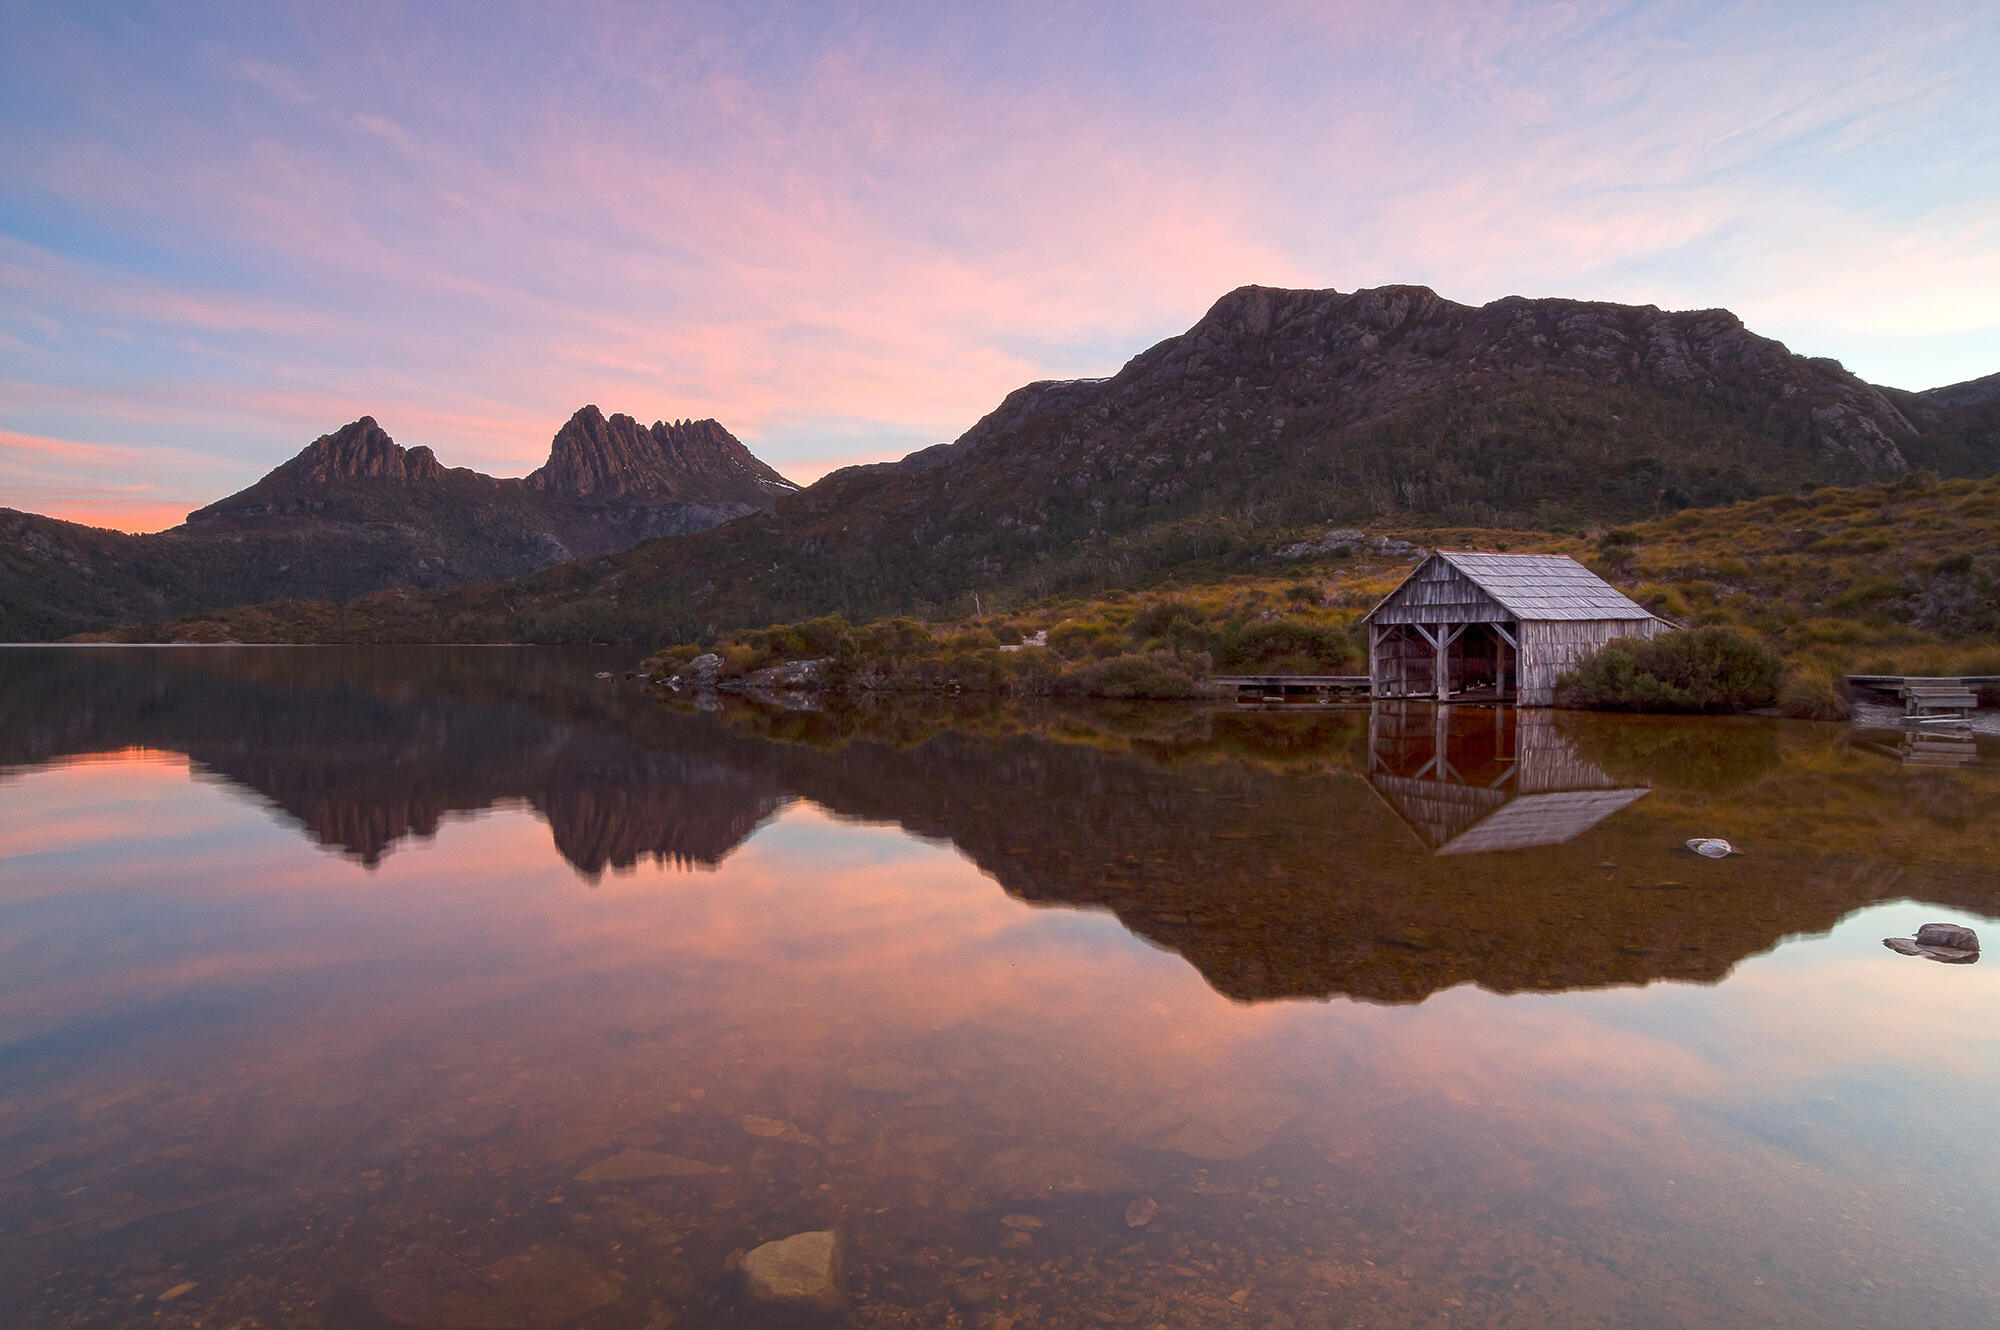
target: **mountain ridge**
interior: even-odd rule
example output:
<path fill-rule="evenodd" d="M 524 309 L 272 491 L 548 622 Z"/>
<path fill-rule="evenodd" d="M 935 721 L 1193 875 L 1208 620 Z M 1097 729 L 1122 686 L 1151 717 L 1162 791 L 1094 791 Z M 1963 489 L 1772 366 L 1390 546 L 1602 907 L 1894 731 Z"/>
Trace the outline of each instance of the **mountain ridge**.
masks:
<path fill-rule="evenodd" d="M 321 436 L 246 488 L 191 512 L 181 526 L 138 536 L 0 508 L 0 640 L 32 640 L 278 598 L 345 599 L 398 586 L 425 589 L 504 580 L 572 559 L 613 552 L 649 538 L 696 531 L 767 507 L 796 487 L 761 462 L 716 420 L 658 423 L 649 430 L 591 405 L 577 410 L 551 443 L 550 461 L 526 478 L 497 478 L 466 468 L 445 468 L 428 447 L 404 448 L 370 415 Z M 613 455 L 577 448 L 572 438 L 592 429 L 615 429 L 646 442 Z"/>
<path fill-rule="evenodd" d="M 1278 532 L 1361 521 L 1555 531 L 1592 528 L 1818 484 L 1854 484 L 1922 470 L 1976 477 L 2000 470 L 2000 396 L 1968 402 L 1948 388 L 1921 395 L 1869 384 L 1829 358 L 1805 356 L 1751 331 L 1732 313 L 1514 296 L 1471 307 L 1410 284 L 1348 292 L 1245 286 L 1225 294 L 1188 330 L 1145 349 L 1105 379 L 1044 380 L 1017 388 L 958 438 L 893 462 L 841 469 L 733 523 L 551 567 L 500 587 L 410 596 L 397 640 L 688 640 L 724 629 L 836 612 L 863 617 L 1097 588 L 1256 558 Z M 603 450 L 640 448 L 636 423 L 614 430 L 605 420 Z"/>

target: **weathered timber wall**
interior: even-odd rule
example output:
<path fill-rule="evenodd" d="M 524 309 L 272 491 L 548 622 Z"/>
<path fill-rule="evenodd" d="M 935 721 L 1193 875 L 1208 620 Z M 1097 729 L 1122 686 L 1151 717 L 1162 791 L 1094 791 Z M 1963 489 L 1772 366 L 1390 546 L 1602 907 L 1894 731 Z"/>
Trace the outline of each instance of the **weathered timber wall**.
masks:
<path fill-rule="evenodd" d="M 1434 559 L 1400 587 L 1373 613 L 1373 621 L 1384 625 L 1418 623 L 1428 625 L 1510 621 L 1514 616 L 1474 583 L 1442 560 Z"/>
<path fill-rule="evenodd" d="M 1525 621 L 1520 624 L 1521 670 L 1518 699 L 1523 706 L 1552 706 L 1555 684 L 1560 675 L 1614 639 L 1629 636 L 1652 637 L 1668 627 L 1657 619 L 1622 620 L 1551 620 Z"/>

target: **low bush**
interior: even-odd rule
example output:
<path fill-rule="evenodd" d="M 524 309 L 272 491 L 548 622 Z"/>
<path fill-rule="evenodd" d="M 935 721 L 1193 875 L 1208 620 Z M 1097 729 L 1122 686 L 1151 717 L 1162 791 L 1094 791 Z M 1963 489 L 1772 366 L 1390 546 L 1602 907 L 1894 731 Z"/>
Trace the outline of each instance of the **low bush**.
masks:
<path fill-rule="evenodd" d="M 1170 654 L 1161 652 L 1148 655 L 1126 654 L 1112 657 L 1077 672 L 1064 682 L 1081 695 L 1117 699 L 1160 699 L 1189 697 L 1197 692 L 1194 679 L 1180 668 Z"/>
<path fill-rule="evenodd" d="M 1785 667 L 1780 657 L 1758 640 L 1728 628 L 1711 627 L 1667 633 L 1653 638 L 1623 638 L 1610 643 L 1558 680 L 1555 697 L 1559 705 L 1586 709 L 1713 714 L 1745 711 L 1773 704 Z"/>

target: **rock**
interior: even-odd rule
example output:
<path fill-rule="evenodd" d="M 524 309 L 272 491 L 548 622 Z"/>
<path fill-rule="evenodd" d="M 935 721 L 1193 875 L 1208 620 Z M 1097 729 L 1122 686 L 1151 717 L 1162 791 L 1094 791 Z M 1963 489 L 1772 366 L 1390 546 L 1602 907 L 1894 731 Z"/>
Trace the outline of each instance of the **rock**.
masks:
<path fill-rule="evenodd" d="M 1921 927 L 1914 938 L 1886 938 L 1882 940 L 1886 947 L 1902 954 L 1922 957 L 1946 963 L 1964 964 L 1978 961 L 1979 947 L 1977 936 L 1973 930 L 1959 925 L 1932 923 Z"/>
<path fill-rule="evenodd" d="M 879 1093 L 906 1095 L 918 1093 L 936 1084 L 938 1077 L 934 1071 L 894 1061 L 882 1061 L 850 1068 L 845 1075 L 848 1083 L 856 1089 Z"/>
<path fill-rule="evenodd" d="M 512 1305 L 524 1311 L 530 1326 L 553 1326 L 566 1324 L 617 1301 L 622 1290 L 616 1280 L 578 1249 L 561 1243 L 542 1243 L 488 1265 L 480 1272 L 488 1284 Z"/>
<path fill-rule="evenodd" d="M 1717 838 L 1697 838 L 1686 841 L 1686 848 L 1707 858 L 1724 858 L 1736 852 L 1728 841 Z"/>
<path fill-rule="evenodd" d="M 843 1305 L 841 1242 L 833 1229 L 798 1234 L 754 1248 L 742 1258 L 741 1271 L 746 1298 L 760 1307 L 787 1311 L 837 1312 Z"/>
<path fill-rule="evenodd" d="M 1916 943 L 1926 946 L 1947 948 L 1964 951 L 1976 952 L 1980 949 L 1976 933 L 1971 929 L 1960 925 L 1941 923 L 1930 923 L 1920 927 L 1915 936 Z"/>
<path fill-rule="evenodd" d="M 778 1140 L 786 1143 L 816 1146 L 821 1143 L 818 1139 L 804 1132 L 790 1122 L 754 1115 L 747 1115 L 742 1118 L 743 1129 L 750 1134 L 763 1138 Z"/>
<path fill-rule="evenodd" d="M 526 1319 L 483 1276 L 433 1248 L 420 1247 L 381 1266 L 370 1279 L 371 1302 L 376 1313 L 391 1323 L 420 1330 L 524 1330 Z"/>
<path fill-rule="evenodd" d="M 590 1166 L 575 1176 L 575 1180 L 591 1184 L 642 1181 L 665 1177 L 703 1176 L 725 1172 L 726 1168 L 677 1155 L 630 1148 Z"/>
<path fill-rule="evenodd" d="M 1144 1182 L 1132 1169 L 1110 1160 L 1061 1147 L 1025 1146 L 1009 1149 L 991 1158 L 976 1178 L 952 1197 L 952 1207 L 962 1212 L 1009 1202 L 1035 1202 L 1137 1191 Z"/>
<path fill-rule="evenodd" d="M 1169 1101 L 1134 1119 L 1130 1125 L 1133 1140 L 1151 1148 L 1168 1150 L 1202 1160 L 1218 1162 L 1244 1160 L 1265 1150 L 1277 1133 L 1297 1118 L 1304 1105 L 1283 1094 L 1247 1090 L 1235 1093 L 1215 1087 L 1176 1101 Z"/>
<path fill-rule="evenodd" d="M 1149 1196 L 1143 1196 L 1130 1203 L 1125 1212 L 1125 1220 L 1128 1226 L 1134 1228 L 1144 1227 L 1156 1217 L 1159 1211 L 1159 1205 Z"/>
<path fill-rule="evenodd" d="M 714 653 L 705 653 L 694 658 L 687 667 L 687 672 L 693 679 L 697 687 L 705 689 L 713 689 L 722 663 L 721 657 Z"/>
<path fill-rule="evenodd" d="M 829 1144 L 840 1146 L 852 1145 L 861 1140 L 866 1128 L 866 1123 L 859 1113 L 851 1109 L 843 1109 L 835 1114 L 826 1128 L 826 1139 Z"/>
<path fill-rule="evenodd" d="M 1001 1222 L 1004 1226 L 1012 1230 L 1023 1231 L 1037 1230 L 1044 1227 L 1044 1221 L 1038 1217 L 1026 1214 L 1010 1214 L 1002 1217 Z"/>
<path fill-rule="evenodd" d="M 175 1301 L 195 1289 L 197 1285 L 193 1282 L 183 1282 L 172 1287 L 160 1294 L 157 1300 L 163 1303 Z"/>

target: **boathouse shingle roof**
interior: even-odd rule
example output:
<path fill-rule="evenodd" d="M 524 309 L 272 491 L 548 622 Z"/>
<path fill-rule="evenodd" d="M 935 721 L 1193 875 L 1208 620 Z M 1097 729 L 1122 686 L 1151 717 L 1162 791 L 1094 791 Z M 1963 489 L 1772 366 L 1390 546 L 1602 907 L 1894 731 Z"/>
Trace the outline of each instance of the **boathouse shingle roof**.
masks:
<path fill-rule="evenodd" d="M 1569 556 L 1558 555 L 1440 551 L 1436 554 L 1521 619 L 1544 620 L 1650 619 L 1653 615 Z"/>

